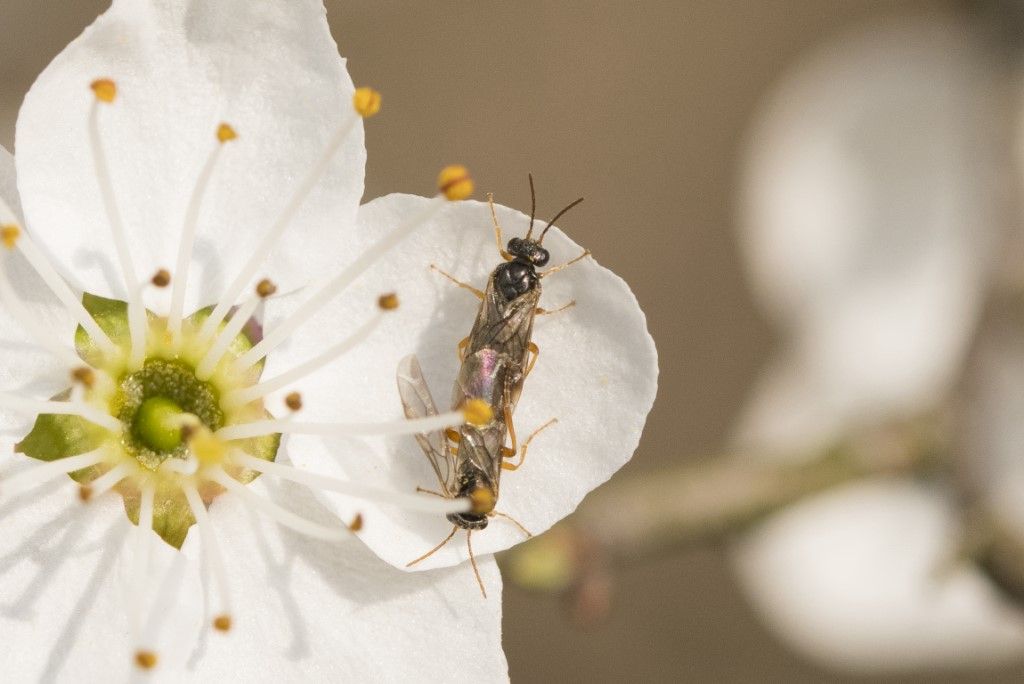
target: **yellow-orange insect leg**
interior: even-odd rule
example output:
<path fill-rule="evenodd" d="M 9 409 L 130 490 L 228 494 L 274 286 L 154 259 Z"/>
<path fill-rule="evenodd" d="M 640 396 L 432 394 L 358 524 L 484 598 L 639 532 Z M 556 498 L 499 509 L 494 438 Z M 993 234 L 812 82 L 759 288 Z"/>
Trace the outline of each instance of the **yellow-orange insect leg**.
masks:
<path fill-rule="evenodd" d="M 502 468 L 506 470 L 515 470 L 522 466 L 527 452 L 528 447 L 533 438 L 542 431 L 552 425 L 558 422 L 557 418 L 552 418 L 541 426 L 532 432 L 527 438 L 519 452 L 520 457 L 518 463 L 502 463 Z"/>
<path fill-rule="evenodd" d="M 459 287 L 467 290 L 473 293 L 479 299 L 483 300 L 484 294 L 482 291 L 469 284 L 463 282 L 438 267 L 434 264 L 430 264 L 431 269 L 445 277 Z"/>

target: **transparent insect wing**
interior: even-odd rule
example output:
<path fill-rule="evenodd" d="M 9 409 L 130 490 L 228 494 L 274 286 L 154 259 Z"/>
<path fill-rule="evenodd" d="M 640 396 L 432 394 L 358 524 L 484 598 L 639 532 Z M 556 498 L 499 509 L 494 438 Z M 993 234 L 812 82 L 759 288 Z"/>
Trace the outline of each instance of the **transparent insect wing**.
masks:
<path fill-rule="evenodd" d="M 495 288 L 493 274 L 488 282 L 485 299 L 471 334 L 470 348 L 474 349 L 486 346 L 499 347 L 511 358 L 518 358 L 523 355 L 532 332 L 534 311 L 539 302 L 540 294 L 540 287 L 518 296 L 514 302 L 506 302 Z"/>
<path fill-rule="evenodd" d="M 398 388 L 406 417 L 410 419 L 422 418 L 437 415 L 438 411 L 422 372 L 420 365 L 414 354 L 404 358 L 399 362 L 396 376 Z M 441 429 L 414 436 L 434 469 L 443 492 L 449 496 L 454 496 L 456 475 L 455 458 L 447 443 L 447 438 Z"/>

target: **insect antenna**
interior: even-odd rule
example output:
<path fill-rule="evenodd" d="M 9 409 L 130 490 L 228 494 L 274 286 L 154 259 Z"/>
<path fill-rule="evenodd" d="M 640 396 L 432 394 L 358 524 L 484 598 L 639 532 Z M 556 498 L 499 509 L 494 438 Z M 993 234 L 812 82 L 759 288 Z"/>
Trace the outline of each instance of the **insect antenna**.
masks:
<path fill-rule="evenodd" d="M 571 203 L 555 215 L 555 217 L 550 220 L 538 238 L 538 242 L 542 243 L 545 235 L 554 223 L 556 221 L 571 209 L 582 202 L 585 198 L 581 197 Z"/>
<path fill-rule="evenodd" d="M 506 519 L 510 521 L 514 524 L 529 538 L 534 535 L 527 529 L 517 520 L 508 514 L 497 511 L 492 511 L 492 515 L 498 516 Z"/>
<path fill-rule="evenodd" d="M 467 528 L 467 547 L 472 567 L 482 594 L 483 598 L 487 598 L 486 591 L 477 567 L 476 561 L 472 550 L 471 539 L 472 530 Z"/>
<path fill-rule="evenodd" d="M 425 554 L 418 558 L 406 564 L 406 567 L 410 567 L 424 560 L 432 555 L 439 550 L 449 542 L 458 530 L 458 526 L 453 525 L 453 528 L 446 538 L 436 546 Z"/>
<path fill-rule="evenodd" d="M 534 224 L 536 208 L 536 200 L 532 172 L 528 176 L 531 193 L 531 211 L 529 228 L 526 237 L 527 241 L 531 237 Z"/>

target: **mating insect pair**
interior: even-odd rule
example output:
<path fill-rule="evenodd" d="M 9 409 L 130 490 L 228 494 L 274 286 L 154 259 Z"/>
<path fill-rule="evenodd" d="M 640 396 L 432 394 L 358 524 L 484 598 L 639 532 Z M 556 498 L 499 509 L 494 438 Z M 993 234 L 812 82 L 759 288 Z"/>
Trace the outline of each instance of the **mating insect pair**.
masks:
<path fill-rule="evenodd" d="M 512 416 L 526 380 L 539 356 L 539 347 L 531 340 L 535 316 L 556 313 L 576 304 L 574 300 L 551 312 L 539 307 L 541 279 L 588 256 L 589 250 L 561 265 L 538 273 L 549 262 L 550 254 L 542 245 L 545 235 L 557 219 L 583 199 L 575 200 L 552 218 L 537 238 L 532 239 L 536 206 L 533 180 L 530 176 L 532 213 L 526 238 L 512 237 L 503 248 L 502 230 L 495 213 L 492 194 L 488 197 L 498 250 L 504 260 L 492 272 L 483 291 L 458 280 L 432 265 L 441 274 L 482 300 L 470 334 L 457 345 L 461 365 L 453 389 L 452 408 L 458 410 L 471 400 L 483 400 L 491 409 L 491 419 L 483 424 L 465 423 L 461 428 L 416 435 L 417 441 L 433 467 L 442 491 L 433 493 L 448 498 L 468 498 L 472 507 L 468 512 L 448 514 L 453 530 L 440 544 L 407 565 L 412 566 L 438 551 L 461 529 L 466 529 L 468 554 L 483 595 L 487 596 L 472 553 L 471 532 L 484 529 L 493 515 L 509 519 L 528 536 L 533 536 L 518 521 L 496 510 L 501 470 L 515 470 L 522 465 L 531 439 L 558 419 L 553 418 L 538 428 L 518 447 Z M 415 356 L 408 356 L 400 362 L 397 375 L 399 392 L 407 418 L 421 418 L 439 413 Z M 507 461 L 519 455 L 517 463 Z"/>

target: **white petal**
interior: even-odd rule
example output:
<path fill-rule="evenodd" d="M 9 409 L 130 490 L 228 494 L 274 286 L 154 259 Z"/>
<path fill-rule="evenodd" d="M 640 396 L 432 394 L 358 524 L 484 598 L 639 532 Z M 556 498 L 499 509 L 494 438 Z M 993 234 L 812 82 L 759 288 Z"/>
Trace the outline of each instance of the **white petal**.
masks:
<path fill-rule="evenodd" d="M 754 532 L 739 546 L 737 557 L 741 580 L 761 614 L 793 648 L 827 665 L 867 671 L 886 671 L 986 664 L 1010 660 L 1024 654 L 1024 621 L 1018 613 L 1005 606 L 989 583 L 974 568 L 954 563 L 955 515 L 951 502 L 930 488 L 908 482 L 881 480 L 854 485 L 813 498 L 777 516 Z"/>
<path fill-rule="evenodd" d="M 5 532 L 0 538 L 0 624 L 6 645 L 0 652 L 0 670 L 7 681 L 124 681 L 134 669 L 132 659 L 135 645 L 130 638 L 128 612 L 131 603 L 129 589 L 134 566 L 131 528 L 118 496 L 106 496 L 85 506 L 77 498 L 76 487 L 68 477 L 18 498 L 0 503 Z M 150 597 L 149 607 L 158 607 L 162 625 L 156 645 L 162 672 L 182 666 L 200 628 L 201 610 L 199 580 L 195 567 L 168 546 L 154 540 L 148 574 L 150 585 L 158 585 L 165 599 L 157 606 Z"/>
<path fill-rule="evenodd" d="M 338 123 L 351 113 L 353 86 L 329 32 L 320 0 L 227 1 L 115 0 L 113 7 L 64 50 L 41 75 L 27 96 L 19 116 L 17 134 L 19 185 L 27 222 L 40 241 L 93 293 L 124 296 L 123 284 L 88 145 L 87 120 L 93 96 L 88 84 L 103 76 L 118 82 L 118 101 L 100 109 L 101 130 L 138 277 L 144 281 L 159 267 L 174 268 L 182 224 L 192 187 L 211 149 L 216 145 L 215 131 L 222 120 L 234 126 L 240 137 L 225 146 L 201 216 L 185 311 L 210 303 L 237 272 L 287 202 L 289 194 L 315 162 Z M 320 272 L 339 256 L 333 247 L 351 224 L 362 192 L 365 152 L 360 121 L 266 264 L 266 273 L 285 290 Z"/>
<path fill-rule="evenodd" d="M 26 397 L 48 398 L 67 387 L 69 378 L 60 368 L 56 360 L 35 341 L 7 311 L 6 307 L 0 307 L 0 350 L 5 361 L 0 366 L 0 391 L 15 393 Z M 73 338 L 74 324 L 19 252 L 4 250 L 0 257 L 11 285 L 41 328 L 52 333 L 54 338 L 70 347 Z M 0 197 L 16 213 L 20 211 L 16 189 L 14 158 L 0 146 Z M 23 437 L 31 422 L 30 417 L 0 409 L 0 439 L 5 447 Z"/>
<path fill-rule="evenodd" d="M 180 555 L 154 538 L 149 575 L 154 594 L 149 596 L 150 619 L 159 614 L 157 679 L 171 681 L 289 681 L 308 677 L 368 681 L 506 681 L 507 665 L 501 646 L 501 579 L 493 556 L 477 559 L 490 596 L 482 599 L 469 566 L 416 574 L 402 573 L 387 566 L 355 539 L 338 544 L 315 542 L 283 532 L 273 523 L 254 516 L 237 502 L 222 497 L 211 507 L 211 518 L 226 561 L 234 606 L 232 630 L 227 635 L 209 630 L 212 608 L 204 609 L 201 581 L 202 550 L 193 527 Z M 135 647 L 128 634 L 129 588 L 133 570 L 133 534 L 118 497 L 110 495 L 83 507 L 70 480 L 65 479 L 16 500 L 0 503 L 6 531 L 0 542 L 0 622 L 7 646 L 0 654 L 0 667 L 9 681 L 126 679 Z M 272 488 L 277 501 L 300 514 L 328 524 L 337 520 L 296 488 Z M 261 496 L 269 493 L 261 480 L 249 486 Z"/>
<path fill-rule="evenodd" d="M 503 474 L 498 510 L 513 516 L 533 533 L 541 533 L 573 510 L 587 493 L 605 481 L 629 459 L 636 447 L 656 390 L 657 356 L 643 316 L 627 284 L 590 259 L 543 280 L 542 306 L 553 309 L 575 298 L 578 305 L 560 314 L 538 318 L 533 336 L 541 355 L 526 383 L 514 419 L 520 441 L 553 416 L 561 421 L 536 437 L 523 468 Z M 264 377 L 271 377 L 324 349 L 373 313 L 378 294 L 397 289 L 401 305 L 369 342 L 321 372 L 294 385 L 305 397 L 301 420 L 372 421 L 403 416 L 395 384 L 395 369 L 402 356 L 417 353 L 440 409 L 446 410 L 457 369 L 456 344 L 469 333 L 479 300 L 428 269 L 431 262 L 480 288 L 499 261 L 487 205 L 476 201 L 452 204 L 395 250 L 298 334 L 288 348 L 271 355 Z M 412 437 L 327 440 L 293 435 L 286 445 L 292 461 L 311 470 L 342 473 L 353 480 L 410 492 L 417 486 L 437 489 L 436 478 Z M 360 509 L 368 519 L 361 537 L 385 560 L 400 567 L 429 550 L 452 529 L 444 517 L 413 514 L 331 498 L 343 520 Z M 392 194 L 361 207 L 361 230 L 353 242 L 354 255 L 427 203 L 425 198 Z M 524 534 L 509 521 L 494 518 L 487 529 L 473 536 L 473 548 L 478 555 L 501 551 L 523 540 Z M 545 241 L 554 266 L 580 254 L 583 249 L 553 228 Z M 450 565 L 468 558 L 465 541 L 454 541 L 422 564 L 423 568 Z M 507 238 L 524 233 L 529 218 L 511 209 L 498 207 Z"/>
<path fill-rule="evenodd" d="M 976 319 L 999 227 L 996 147 L 990 138 L 993 91 L 983 74 L 984 61 L 961 24 L 937 19 L 899 22 L 860 31 L 828 45 L 793 71 L 774 95 L 754 133 L 745 175 L 743 238 L 757 294 L 788 329 L 783 365 L 793 365 L 770 378 L 741 432 L 755 443 L 761 434 L 793 422 L 788 434 L 834 431 L 844 423 L 920 409 L 942 394 L 959 362 Z M 779 407 L 776 395 L 803 396 L 804 407 Z"/>
<path fill-rule="evenodd" d="M 236 605 L 232 632 L 210 634 L 193 673 L 198 681 L 444 681 L 491 682 L 507 680 L 507 665 L 501 646 L 501 578 L 492 556 L 477 559 L 489 597 L 482 599 L 469 566 L 416 574 L 402 573 L 386 565 L 355 539 L 339 543 L 313 541 L 282 530 L 274 523 L 254 517 L 237 502 L 226 497 L 213 503 L 210 514 L 223 549 Z M 307 518 L 329 524 L 338 520 L 297 486 L 277 487 L 262 477 L 249 486 L 263 496 L 270 490 L 280 504 Z"/>

